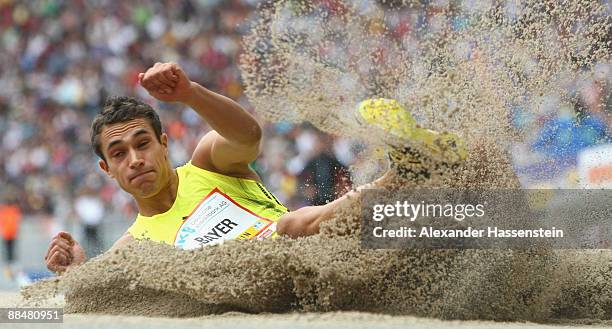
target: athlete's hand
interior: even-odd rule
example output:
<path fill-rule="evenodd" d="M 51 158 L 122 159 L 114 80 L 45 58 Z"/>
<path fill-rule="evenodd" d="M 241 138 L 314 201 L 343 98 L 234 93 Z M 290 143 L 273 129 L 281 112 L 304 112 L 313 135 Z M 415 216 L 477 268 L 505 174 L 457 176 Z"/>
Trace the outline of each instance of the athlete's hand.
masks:
<path fill-rule="evenodd" d="M 45 259 L 47 267 L 50 271 L 57 273 L 66 271 L 67 268 L 73 265 L 78 265 L 84 262 L 86 258 L 85 251 L 75 239 L 67 232 L 59 232 L 52 240 L 49 246 Z"/>
<path fill-rule="evenodd" d="M 168 63 L 157 63 L 152 67 L 148 69 L 144 73 L 140 73 L 138 77 L 140 83 L 148 92 L 152 96 L 161 101 L 168 102 L 176 102 L 187 103 L 188 100 L 192 93 L 192 83 L 185 73 L 178 64 L 170 62 Z"/>

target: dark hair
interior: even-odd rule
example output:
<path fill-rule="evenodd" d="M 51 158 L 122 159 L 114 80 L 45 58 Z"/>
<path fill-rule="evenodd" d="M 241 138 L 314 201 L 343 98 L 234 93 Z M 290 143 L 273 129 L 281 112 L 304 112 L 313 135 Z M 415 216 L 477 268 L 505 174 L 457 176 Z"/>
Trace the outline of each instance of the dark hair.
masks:
<path fill-rule="evenodd" d="M 99 136 L 104 126 L 119 123 L 125 122 L 140 118 L 146 119 L 152 127 L 155 133 L 157 139 L 161 142 L 162 126 L 158 115 L 151 106 L 135 98 L 123 96 L 116 97 L 108 97 L 102 110 L 94 119 L 91 126 L 91 143 L 95 153 L 102 159 L 106 161 L 102 151 Z"/>

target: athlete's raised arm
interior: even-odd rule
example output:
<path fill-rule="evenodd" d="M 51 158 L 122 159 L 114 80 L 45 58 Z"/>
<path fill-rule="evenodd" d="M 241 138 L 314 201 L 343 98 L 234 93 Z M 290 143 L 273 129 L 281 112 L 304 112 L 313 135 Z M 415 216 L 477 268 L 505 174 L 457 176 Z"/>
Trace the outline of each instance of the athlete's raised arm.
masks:
<path fill-rule="evenodd" d="M 237 175 L 250 175 L 248 164 L 258 156 L 262 132 L 261 128 L 257 121 L 237 103 L 226 97 L 213 92 L 190 80 L 182 69 L 175 63 L 157 63 L 139 76 L 139 80 L 142 86 L 154 97 L 161 101 L 174 102 L 180 102 L 194 109 L 214 130 L 202 138 L 192 156 L 192 163 L 199 167 L 226 174 Z"/>

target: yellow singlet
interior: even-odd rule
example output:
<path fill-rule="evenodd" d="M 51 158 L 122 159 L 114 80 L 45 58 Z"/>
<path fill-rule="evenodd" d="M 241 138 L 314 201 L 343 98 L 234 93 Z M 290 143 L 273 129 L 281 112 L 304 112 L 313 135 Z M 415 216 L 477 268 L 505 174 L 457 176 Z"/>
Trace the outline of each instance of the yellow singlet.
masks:
<path fill-rule="evenodd" d="M 128 231 L 135 239 L 145 239 L 168 244 L 184 249 L 194 249 L 206 245 L 214 245 L 226 240 L 237 239 L 267 238 L 276 236 L 276 223 L 280 217 L 288 211 L 262 184 L 254 180 L 232 177 L 202 169 L 189 163 L 176 169 L 179 179 L 176 201 L 168 211 L 150 217 L 139 215 Z"/>

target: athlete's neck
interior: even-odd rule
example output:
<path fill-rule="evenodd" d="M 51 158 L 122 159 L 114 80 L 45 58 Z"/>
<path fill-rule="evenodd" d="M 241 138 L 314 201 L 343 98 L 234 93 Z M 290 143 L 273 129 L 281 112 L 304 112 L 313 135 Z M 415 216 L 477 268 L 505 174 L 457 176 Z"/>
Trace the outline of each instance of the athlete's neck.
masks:
<path fill-rule="evenodd" d="M 176 170 L 172 169 L 170 172 L 168 184 L 161 189 L 159 193 L 152 197 L 148 198 L 136 198 L 137 203 L 140 215 L 146 216 L 148 217 L 163 213 L 169 210 L 173 205 L 176 199 L 178 188 L 179 179 Z"/>

